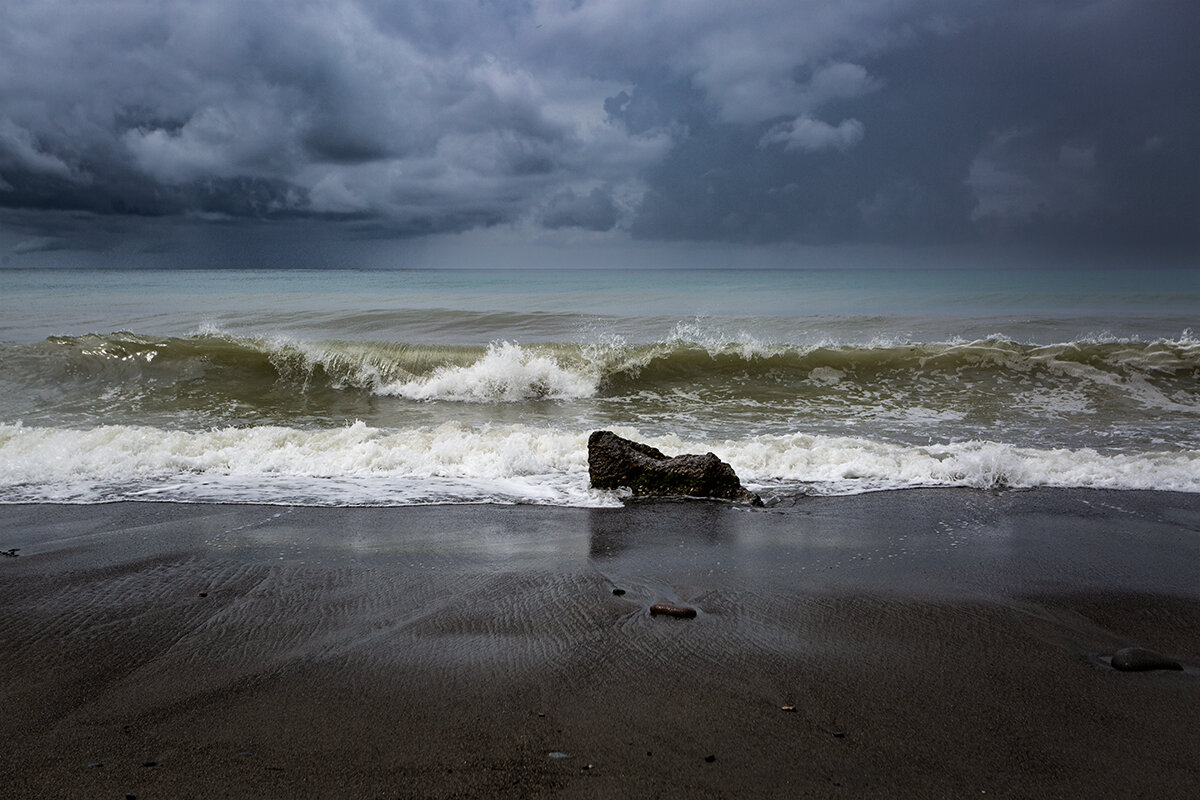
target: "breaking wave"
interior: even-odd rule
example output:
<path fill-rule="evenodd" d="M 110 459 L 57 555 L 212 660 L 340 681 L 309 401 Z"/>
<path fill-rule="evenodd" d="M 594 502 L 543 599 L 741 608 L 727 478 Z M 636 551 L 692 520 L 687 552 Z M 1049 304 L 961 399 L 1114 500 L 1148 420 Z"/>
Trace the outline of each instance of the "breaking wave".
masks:
<path fill-rule="evenodd" d="M 1176 340 L 1091 339 L 1048 345 L 1023 344 L 998 336 L 982 340 L 923 343 L 880 341 L 864 344 L 828 343 L 802 346 L 761 342 L 749 337 L 712 341 L 682 326 L 661 342 L 631 345 L 618 340 L 586 344 L 522 344 L 500 341 L 487 346 L 423 345 L 382 342 L 308 342 L 279 338 L 258 339 L 211 333 L 185 337 L 153 338 L 130 333 L 51 338 L 36 344 L 0 344 L 0 379 L 13 383 L 53 386 L 62 390 L 187 385 L 236 399 L 282 385 L 299 393 L 348 392 L 429 401 L 519 402 L 527 400 L 568 400 L 692 385 L 702 387 L 737 385 L 750 394 L 782 385 L 830 386 L 849 383 L 868 388 L 888 381 L 957 380 L 997 386 L 1012 378 L 1069 386 L 1084 384 L 1132 392 L 1166 409 L 1200 411 L 1200 341 L 1187 334 Z"/>
<path fill-rule="evenodd" d="M 378 386 L 374 391 L 382 395 L 393 395 L 414 400 L 467 400 L 481 402 L 511 402 L 533 399 L 567 399 L 591 397 L 597 393 L 599 378 L 586 369 L 575 371 L 565 367 L 552 355 L 524 349 L 512 343 L 504 342 L 491 345 L 477 361 L 467 365 L 449 364 L 436 367 L 431 373 L 398 380 Z"/>
<path fill-rule="evenodd" d="M 96 502 L 134 500 L 279 503 L 313 505 L 414 505 L 436 503 L 532 503 L 573 506 L 617 505 L 619 495 L 589 489 L 586 460 L 586 432 L 551 430 L 523 425 L 470 426 L 452 422 L 429 428 L 387 430 L 360 423 L 321 431 L 268 426 L 189 432 L 138 426 L 104 426 L 83 430 L 0 424 L 0 502 Z M 1200 492 L 1200 450 L 1105 454 L 1089 449 L 1041 449 L 982 441 L 907 447 L 863 438 L 807 435 L 761 436 L 742 441 L 692 441 L 673 436 L 643 437 L 634 429 L 618 428 L 620 434 L 644 440 L 667 453 L 712 451 L 731 463 L 747 485 L 767 495 L 834 495 L 922 487 L 1028 488 L 1044 486 Z"/>

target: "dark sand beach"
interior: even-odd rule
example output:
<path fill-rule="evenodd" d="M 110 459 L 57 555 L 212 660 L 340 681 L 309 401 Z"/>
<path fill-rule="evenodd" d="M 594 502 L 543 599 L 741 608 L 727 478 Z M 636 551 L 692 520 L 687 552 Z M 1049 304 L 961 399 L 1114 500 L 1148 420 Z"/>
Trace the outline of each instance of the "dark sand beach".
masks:
<path fill-rule="evenodd" d="M 423 797 L 943 797 L 1194 796 L 1200 773 L 1200 495 L 1043 489 L 1034 491 L 920 490 L 807 500 L 763 511 L 705 502 L 636 504 L 622 509 L 468 506 L 340 509 L 138 503 L 0 506 L 0 549 L 18 548 L 16 557 L 0 558 L 0 795 L 6 798 Z M 1183 671 L 1118 672 L 1104 658 L 1129 645 L 1154 649 L 1182 663 Z M 649 615 L 657 601 L 694 607 L 694 620 Z"/>

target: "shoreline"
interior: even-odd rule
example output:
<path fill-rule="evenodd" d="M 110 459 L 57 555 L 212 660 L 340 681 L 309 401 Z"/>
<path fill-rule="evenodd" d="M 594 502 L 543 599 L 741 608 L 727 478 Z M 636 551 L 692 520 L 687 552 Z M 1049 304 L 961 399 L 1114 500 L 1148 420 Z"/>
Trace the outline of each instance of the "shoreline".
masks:
<path fill-rule="evenodd" d="M 11 744 L 0 761 L 14 797 L 173 796 L 559 797 L 1057 796 L 1122 792 L 1188 797 L 1200 773 L 1193 754 L 1200 751 L 1200 496 L 1167 492 L 933 489 L 800 500 L 794 507 L 756 510 L 705 502 L 641 502 L 610 510 L 498 505 L 338 508 L 150 503 L 0 506 L 0 549 L 19 548 L 18 557 L 0 559 L 2 737 Z M 1103 657 L 1127 645 L 1153 648 L 1183 663 L 1181 672 L 1119 673 Z M 695 607 L 696 619 L 651 617 L 656 601 Z"/>

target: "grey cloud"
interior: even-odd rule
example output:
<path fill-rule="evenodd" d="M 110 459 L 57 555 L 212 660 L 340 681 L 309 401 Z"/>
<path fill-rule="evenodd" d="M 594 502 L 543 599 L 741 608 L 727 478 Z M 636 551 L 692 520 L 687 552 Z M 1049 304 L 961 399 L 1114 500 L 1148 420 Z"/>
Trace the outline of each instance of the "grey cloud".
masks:
<path fill-rule="evenodd" d="M 38 252 L 45 252 L 66 248 L 66 240 L 60 237 L 48 236 L 40 236 L 20 241 L 13 246 L 10 251 L 13 254 L 22 254 Z"/>
<path fill-rule="evenodd" d="M 32 173 L 49 175 L 68 180 L 77 180 L 72 170 L 62 159 L 41 149 L 35 141 L 33 135 L 29 130 L 19 126 L 10 119 L 0 117 L 0 166 L 12 168 L 18 171 L 27 171 Z"/>
<path fill-rule="evenodd" d="M 650 174 L 648 199 L 632 230 L 642 239 L 720 238 L 735 241 L 982 243 L 1033 242 L 1083 248 L 1132 248 L 1200 253 L 1200 175 L 1196 145 L 1181 145 L 1179 136 L 1200 136 L 1200 112 L 1176 99 L 1200 93 L 1200 72 L 1186 31 L 1200 29 L 1200 8 L 1168 2 L 1138 2 L 1009 4 L 982 2 L 935 9 L 933 4 L 907 4 L 908 19 L 924 23 L 866 30 L 842 49 L 825 49 L 820 64 L 859 64 L 872 81 L 861 91 L 826 97 L 816 112 L 740 125 L 720 124 L 720 113 L 711 113 L 707 125 L 689 124 L 689 135 Z M 736 179 L 701 180 L 715 166 L 737 164 Z M 865 136 L 857 140 L 849 126 L 838 139 L 836 120 L 857 120 Z M 809 85 L 813 74 L 798 55 L 797 83 Z M 828 146 L 840 142 L 854 146 L 842 151 Z M 792 192 L 771 191 L 790 184 Z"/>
<path fill-rule="evenodd" d="M 617 224 L 618 210 L 611 193 L 598 187 L 585 194 L 580 195 L 569 189 L 553 196 L 541 216 L 541 224 L 550 229 L 573 227 L 596 231 L 609 231 Z"/>
<path fill-rule="evenodd" d="M 1163 148 L 1165 144 L 1163 137 L 1153 135 L 1146 138 L 1138 150 L 1141 153 L 1148 154 L 1159 150 Z"/>
<path fill-rule="evenodd" d="M 614 231 L 650 240 L 831 243 L 1019 241 L 1200 250 L 1200 109 L 1179 99 L 1200 95 L 1194 43 L 1200 6 L 1169 0 L 1037 0 L 1015 5 L 999 0 L 751 0 L 649 5 L 639 0 L 408 0 L 332 0 L 328 3 L 165 0 L 155 4 L 73 3 L 62 0 L 13 0 L 0 6 L 0 206 L 15 211 L 35 230 L 21 240 L 57 236 L 86 248 L 135 234 L 158 243 L 170 222 L 186 218 L 189 231 L 203 231 L 204 221 L 259 232 L 305 219 L 331 239 L 415 237 L 499 225 Z M 101 219 L 136 219 L 147 222 L 93 237 Z"/>
<path fill-rule="evenodd" d="M 810 95 L 809 104 L 815 108 L 828 100 L 857 97 L 877 90 L 882 87 L 880 81 L 870 76 L 862 66 L 846 62 L 837 62 L 822 67 L 816 71 L 809 81 L 807 90 Z"/>
<path fill-rule="evenodd" d="M 1027 220 L 1036 215 L 1063 215 L 1078 216 L 1093 210 L 1102 200 L 1102 188 L 1096 173 L 1095 145 L 1066 143 L 1040 151 L 1035 148 L 1041 143 L 1030 131 L 1014 130 L 993 135 L 982 151 L 972 162 L 966 180 L 976 200 L 971 216 L 973 220 L 993 219 L 998 221 Z"/>
<path fill-rule="evenodd" d="M 910 36 L 909 30 L 926 27 L 938 9 L 956 4 L 934 0 L 883 0 L 832 5 L 822 0 L 751 0 L 674 5 L 647 4 L 633 0 L 598 2 L 536 4 L 535 19 L 544 24 L 544 38 L 554 44 L 532 44 L 541 51 L 558 55 L 567 52 L 586 69 L 601 70 L 633 83 L 650 74 L 665 82 L 684 82 L 697 89 L 719 122 L 752 124 L 780 116 L 794 116 L 814 110 L 830 90 L 862 93 L 877 84 L 859 67 L 838 65 Z M 799 73 L 807 74 L 813 81 L 798 80 Z"/>
<path fill-rule="evenodd" d="M 791 121 L 777 124 L 768 130 L 759 140 L 759 148 L 781 143 L 786 151 L 800 150 L 813 151 L 829 149 L 846 150 L 858 143 L 864 137 L 864 126 L 856 119 L 847 119 L 835 126 L 808 116 L 803 116 Z"/>
<path fill-rule="evenodd" d="M 345 2 L 317 5 L 295 2 L 272 4 L 170 2 L 130 8 L 78 7 L 52 2 L 10 4 L 0 89 L 8 99 L 0 123 L 0 176 L 17 190 L 0 198 L 0 204 L 21 208 L 73 208 L 103 213 L 173 214 L 193 210 L 259 217 L 275 214 L 368 215 L 394 223 L 396 231 L 446 229 L 518 219 L 553 187 L 575 182 L 594 160 L 627 179 L 647 158 L 647 137 L 602 129 L 604 87 L 596 87 L 590 120 L 579 116 L 572 78 L 563 87 L 525 66 L 502 35 L 504 8 L 462 3 L 425 3 L 420 13 L 399 14 L 392 4 Z M 69 54 L 78 71 L 28 69 L 56 54 Z M 19 35 L 38 28 L 41 37 Z"/>

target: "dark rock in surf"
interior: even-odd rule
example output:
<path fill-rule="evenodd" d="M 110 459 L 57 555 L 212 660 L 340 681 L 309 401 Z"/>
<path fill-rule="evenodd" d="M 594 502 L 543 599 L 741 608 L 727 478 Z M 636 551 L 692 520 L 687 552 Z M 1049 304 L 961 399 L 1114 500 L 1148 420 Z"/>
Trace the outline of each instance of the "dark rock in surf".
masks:
<path fill-rule="evenodd" d="M 653 447 L 620 437 L 609 431 L 595 431 L 589 436 L 588 447 L 589 476 L 593 487 L 603 489 L 630 488 L 635 496 L 683 496 L 732 500 L 762 507 L 759 496 L 744 489 L 732 467 L 710 452 L 703 455 L 692 454 L 669 457 Z"/>
<path fill-rule="evenodd" d="M 1132 647 L 1117 651 L 1112 657 L 1111 666 L 1115 669 L 1122 671 L 1183 670 L 1180 663 L 1154 651 L 1142 648 Z"/>

